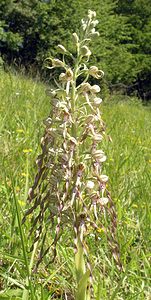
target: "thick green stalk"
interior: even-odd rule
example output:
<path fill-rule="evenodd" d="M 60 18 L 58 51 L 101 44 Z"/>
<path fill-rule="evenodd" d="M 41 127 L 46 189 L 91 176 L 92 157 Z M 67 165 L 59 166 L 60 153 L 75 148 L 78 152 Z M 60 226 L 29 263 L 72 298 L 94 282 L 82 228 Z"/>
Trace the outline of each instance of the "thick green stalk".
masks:
<path fill-rule="evenodd" d="M 86 300 L 91 299 L 87 297 L 87 288 L 88 280 L 90 275 L 89 271 L 86 271 L 86 269 L 84 257 L 84 252 L 81 241 L 80 242 L 80 237 L 78 238 L 77 247 L 77 251 L 75 255 L 75 264 L 76 272 L 77 284 L 77 288 L 75 300 Z"/>
<path fill-rule="evenodd" d="M 80 235 L 84 236 L 82 232 L 80 232 L 78 237 L 77 244 L 77 251 L 75 255 L 75 264 L 77 283 L 77 287 L 76 296 L 75 300 L 88 300 L 87 293 L 87 287 L 89 276 L 89 271 L 86 271 L 85 261 L 84 256 L 84 250 L 82 244 Z M 71 112 L 73 121 L 72 128 L 72 135 L 77 141 L 77 130 L 76 109 L 76 84 L 78 68 L 80 63 L 81 58 L 79 52 L 79 48 L 77 44 L 77 59 L 75 65 L 73 76 L 72 86 L 71 97 Z M 75 208 L 75 215 L 78 215 L 81 211 L 80 212 L 81 208 L 80 202 L 77 198 L 75 205 L 74 210 Z M 78 147 L 77 147 L 74 154 L 75 165 L 78 166 L 78 155 L 79 157 L 78 151 Z"/>

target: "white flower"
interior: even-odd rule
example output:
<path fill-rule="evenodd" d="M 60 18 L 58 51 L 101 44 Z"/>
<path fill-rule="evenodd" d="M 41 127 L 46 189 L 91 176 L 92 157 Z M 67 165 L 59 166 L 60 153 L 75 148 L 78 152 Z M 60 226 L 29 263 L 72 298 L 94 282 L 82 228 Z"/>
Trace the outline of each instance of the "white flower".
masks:
<path fill-rule="evenodd" d="M 91 53 L 90 49 L 86 46 L 82 46 L 81 48 L 81 52 L 82 56 L 84 56 L 88 57 L 92 54 Z"/>
<path fill-rule="evenodd" d="M 79 90 L 80 92 L 84 92 L 85 93 L 90 92 L 91 88 L 91 86 L 87 81 L 86 83 L 82 83 L 80 86 Z"/>
<path fill-rule="evenodd" d="M 106 157 L 103 151 L 101 150 L 95 150 L 94 152 L 93 150 L 93 155 L 94 159 L 95 159 L 100 162 L 102 162 L 106 161 Z"/>
<path fill-rule="evenodd" d="M 73 72 L 70 68 L 66 70 L 66 73 L 61 73 L 59 77 L 59 80 L 62 81 L 71 81 L 73 78 Z"/>
<path fill-rule="evenodd" d="M 94 182 L 92 181 L 88 181 L 86 185 L 87 188 L 89 189 L 93 189 L 94 187 Z"/>
<path fill-rule="evenodd" d="M 95 141 L 99 141 L 98 142 L 102 140 L 103 138 L 104 137 L 100 134 L 95 134 L 93 137 Z"/>
<path fill-rule="evenodd" d="M 91 92 L 94 93 L 99 93 L 100 91 L 100 87 L 98 85 L 95 85 L 91 86 Z"/>
<path fill-rule="evenodd" d="M 95 97 L 94 100 L 93 100 L 95 105 L 97 106 L 101 104 L 102 103 L 102 99 L 98 97 Z"/>
<path fill-rule="evenodd" d="M 93 37 L 93 38 L 101 36 L 100 35 L 98 31 L 97 30 L 96 32 L 94 27 L 90 32 L 90 33 Z"/>
<path fill-rule="evenodd" d="M 107 175 L 103 175 L 103 173 L 100 177 L 100 180 L 104 183 L 106 183 L 108 180 L 108 176 Z"/>
<path fill-rule="evenodd" d="M 99 22 L 98 20 L 95 20 L 91 22 L 91 26 L 95 27 L 96 26 L 100 23 Z"/>
<path fill-rule="evenodd" d="M 91 10 L 88 10 L 88 18 L 91 19 L 96 17 L 96 12 Z"/>
<path fill-rule="evenodd" d="M 103 197 L 99 199 L 99 203 L 102 205 L 106 205 L 108 203 L 109 199 L 107 197 Z"/>

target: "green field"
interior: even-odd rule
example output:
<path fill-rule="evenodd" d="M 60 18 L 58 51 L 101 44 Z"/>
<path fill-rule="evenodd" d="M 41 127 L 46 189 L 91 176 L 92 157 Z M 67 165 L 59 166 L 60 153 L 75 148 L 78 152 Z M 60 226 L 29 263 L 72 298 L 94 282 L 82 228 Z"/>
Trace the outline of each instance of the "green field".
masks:
<path fill-rule="evenodd" d="M 150 211 L 151 201 L 151 107 L 142 105 L 138 100 L 132 99 L 117 96 L 111 99 L 107 97 L 102 105 L 103 119 L 106 124 L 106 133 L 112 137 L 112 142 L 106 138 L 103 145 L 108 158 L 104 170 L 110 179 L 109 188 L 116 206 L 118 218 L 118 239 L 120 247 L 121 257 L 124 268 L 123 272 L 118 271 L 112 259 L 104 238 L 104 232 L 100 233 L 100 241 L 92 247 L 91 260 L 95 276 L 94 287 L 96 300 L 129 300 L 133 299 L 140 300 L 151 300 L 150 253 L 150 233 L 151 215 Z M 32 254 L 27 252 L 27 262 L 23 254 L 20 229 L 17 212 L 22 216 L 25 209 L 28 190 L 33 181 L 35 170 L 35 158 L 40 151 L 39 142 L 44 130 L 42 122 L 48 115 L 50 110 L 50 99 L 45 93 L 46 87 L 38 80 L 32 80 L 20 75 L 0 71 L 0 202 L 1 211 L 0 220 L 0 229 L 1 233 L 0 244 L 0 299 L 30 299 L 27 287 L 27 263 L 29 263 L 29 271 L 32 264 Z M 71 300 L 75 290 L 75 276 L 72 243 L 70 247 L 65 247 L 67 237 L 63 236 L 58 245 L 58 255 L 55 263 L 46 270 L 43 262 L 37 275 L 32 275 L 31 284 L 36 299 L 66 299 Z M 27 235 L 30 224 L 21 227 L 25 235 L 25 248 L 27 245 Z"/>

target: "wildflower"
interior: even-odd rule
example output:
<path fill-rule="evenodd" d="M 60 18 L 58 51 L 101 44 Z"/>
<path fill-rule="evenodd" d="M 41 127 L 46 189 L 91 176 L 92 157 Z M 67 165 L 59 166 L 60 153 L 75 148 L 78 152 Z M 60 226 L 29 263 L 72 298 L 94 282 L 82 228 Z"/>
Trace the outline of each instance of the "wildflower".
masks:
<path fill-rule="evenodd" d="M 104 232 L 104 229 L 102 228 L 97 228 L 97 232 L 100 233 Z"/>
<path fill-rule="evenodd" d="M 91 26 L 94 27 L 96 27 L 99 23 L 99 21 L 97 20 L 95 20 L 91 22 Z"/>
<path fill-rule="evenodd" d="M 106 205 L 108 203 L 109 199 L 107 197 L 103 197 L 99 199 L 99 203 L 102 205 Z"/>
<path fill-rule="evenodd" d="M 96 17 L 96 12 L 91 10 L 88 10 L 88 18 L 91 19 Z"/>
<path fill-rule="evenodd" d="M 49 254 L 49 238 L 48 234 L 52 228 L 55 233 L 53 243 L 54 261 L 57 251 L 57 242 L 61 236 L 61 230 L 66 224 L 71 233 L 74 229 L 75 263 L 75 270 L 79 275 L 77 279 L 77 295 L 81 295 L 78 290 L 82 280 L 86 280 L 83 295 L 87 295 L 87 286 L 89 286 L 91 278 L 85 279 L 85 273 L 92 274 L 85 237 L 88 233 L 87 229 L 89 225 L 93 229 L 102 228 L 104 223 L 106 228 L 106 216 L 102 214 L 101 219 L 98 216 L 101 210 L 105 212 L 106 209 L 109 215 L 112 240 L 110 241 L 112 253 L 121 269 L 121 265 L 117 254 L 119 254 L 115 233 L 116 229 L 116 215 L 113 203 L 109 192 L 106 187 L 109 176 L 102 174 L 102 163 L 106 160 L 106 156 L 104 152 L 98 148 L 97 142 L 100 142 L 104 133 L 104 124 L 101 118 L 101 113 L 97 107 L 103 100 L 95 95 L 101 91 L 98 85 L 91 85 L 86 81 L 90 75 L 99 80 L 105 73 L 94 66 L 88 68 L 84 60 L 88 60 L 91 52 L 88 46 L 91 39 L 91 35 L 96 34 L 95 27 L 99 22 L 95 20 L 96 12 L 89 10 L 87 20 L 82 20 L 82 27 L 85 32 L 78 37 L 76 33 L 72 34 L 76 45 L 76 60 L 69 51 L 68 53 L 73 59 L 74 76 L 70 65 L 58 59 L 49 58 L 50 65 L 50 69 L 57 67 L 63 67 L 64 71 L 60 74 L 59 79 L 63 84 L 59 85 L 55 79 L 57 86 L 55 90 L 51 90 L 51 102 L 53 105 L 50 116 L 45 123 L 45 132 L 41 142 L 41 146 L 42 150 L 36 161 L 38 169 L 32 188 L 29 189 L 28 198 L 30 206 L 23 219 L 23 224 L 28 216 L 32 216 L 30 232 L 33 240 L 33 248 L 36 241 L 40 240 L 39 247 L 40 255 L 33 270 L 37 270 L 38 267 L 45 255 Z M 59 50 L 63 53 L 67 51 L 62 45 L 58 45 Z M 31 149 L 24 149 L 24 153 L 29 153 Z M 110 201 L 110 207 L 104 207 Z M 42 238 L 45 236 L 46 243 Z M 47 228 L 43 225 L 48 224 Z M 83 82 L 78 84 L 79 80 Z M 73 228 L 70 228 L 72 223 Z"/>
<path fill-rule="evenodd" d="M 91 92 L 94 93 L 99 93 L 100 91 L 100 87 L 98 85 L 95 85 L 91 86 Z"/>
<path fill-rule="evenodd" d="M 23 173 L 20 174 L 24 177 L 28 176 L 27 175 L 27 174 L 23 172 Z"/>
<path fill-rule="evenodd" d="M 151 163 L 151 159 L 150 158 L 149 163 Z"/>
<path fill-rule="evenodd" d="M 101 104 L 102 103 L 102 99 L 98 97 L 95 97 L 93 100 L 95 105 L 97 106 Z"/>
<path fill-rule="evenodd" d="M 95 139 L 93 140 L 98 142 L 102 140 L 103 138 L 104 137 L 100 134 L 94 134 L 93 138 Z"/>
<path fill-rule="evenodd" d="M 16 186 L 16 192 L 19 192 L 20 191 L 20 187 L 18 186 Z"/>
<path fill-rule="evenodd" d="M 134 208 L 138 208 L 138 205 L 134 204 L 131 206 Z"/>
<path fill-rule="evenodd" d="M 112 158 L 108 159 L 111 161 L 114 161 L 114 159 Z"/>
<path fill-rule="evenodd" d="M 95 31 L 95 28 L 92 28 L 90 32 L 90 34 L 93 38 L 98 37 L 100 36 L 99 32 Z"/>
<path fill-rule="evenodd" d="M 19 133 L 24 133 L 24 130 L 22 129 L 17 129 L 16 132 Z"/>
<path fill-rule="evenodd" d="M 61 73 L 59 76 L 59 80 L 63 82 L 64 81 L 65 83 L 66 79 L 66 74 L 65 73 Z"/>
<path fill-rule="evenodd" d="M 24 201 L 20 200 L 18 200 L 18 204 L 19 203 L 21 207 L 25 206 L 26 203 Z"/>
<path fill-rule="evenodd" d="M 104 76 L 104 72 L 103 71 L 98 69 L 99 68 L 95 66 L 91 66 L 89 70 L 89 74 L 95 78 L 98 79 L 102 78 Z"/>
<path fill-rule="evenodd" d="M 90 49 L 86 46 L 82 46 L 81 48 L 81 52 L 82 56 L 84 56 L 88 57 L 92 54 L 91 53 Z"/>
<path fill-rule="evenodd" d="M 91 90 L 91 85 L 87 82 L 85 83 L 83 83 L 80 85 L 79 92 L 81 91 L 82 92 L 90 92 Z"/>
<path fill-rule="evenodd" d="M 47 66 L 48 69 L 52 69 L 56 67 L 65 67 L 64 61 L 63 63 L 62 61 L 58 59 L 49 58 L 46 60 L 50 61 L 51 65 L 52 66 Z"/>
<path fill-rule="evenodd" d="M 103 173 L 100 177 L 100 180 L 104 183 L 106 183 L 108 180 L 108 176 L 107 175 L 103 175 Z"/>
<path fill-rule="evenodd" d="M 94 187 L 94 182 L 92 181 L 88 181 L 86 185 L 87 188 L 89 189 L 93 189 Z"/>
<path fill-rule="evenodd" d="M 65 81 L 63 82 L 67 81 L 71 81 L 73 78 L 73 72 L 70 68 L 68 69 L 67 69 L 66 73 L 61 73 L 59 77 L 60 82 L 61 81 Z"/>
<path fill-rule="evenodd" d="M 32 149 L 25 149 L 24 148 L 23 153 L 29 153 L 33 151 Z"/>
<path fill-rule="evenodd" d="M 100 162 L 102 162 L 106 161 L 106 157 L 103 151 L 101 150 L 95 150 L 94 152 L 93 150 L 93 155 L 94 159 L 95 159 Z"/>

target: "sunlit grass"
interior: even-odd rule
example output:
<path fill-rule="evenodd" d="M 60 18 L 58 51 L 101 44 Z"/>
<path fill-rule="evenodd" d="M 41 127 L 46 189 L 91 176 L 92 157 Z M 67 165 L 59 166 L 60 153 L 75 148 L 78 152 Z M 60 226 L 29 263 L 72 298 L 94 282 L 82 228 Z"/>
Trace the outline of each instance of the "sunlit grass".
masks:
<path fill-rule="evenodd" d="M 150 248 L 150 226 L 151 218 L 150 214 L 151 176 L 151 108 L 142 106 L 139 102 L 130 100 L 115 103 L 109 100 L 103 106 L 103 118 L 106 123 L 108 133 L 112 138 L 112 142 L 105 141 L 104 145 L 108 158 L 105 165 L 106 173 L 110 178 L 110 189 L 117 208 L 118 218 L 118 238 L 125 272 L 120 274 L 117 270 L 108 251 L 104 233 L 100 231 L 100 239 L 94 247 L 91 254 L 94 268 L 98 280 L 95 284 L 95 291 L 98 299 L 112 299 L 123 300 L 128 299 L 149 300 L 151 295 L 150 286 Z M 1 265 L 0 276 L 0 299 L 21 299 L 26 285 L 27 273 L 24 262 L 15 203 L 15 196 L 18 202 L 20 215 L 24 209 L 28 188 L 32 182 L 35 171 L 35 158 L 39 151 L 39 142 L 43 132 L 42 120 L 49 114 L 49 98 L 45 93 L 45 86 L 37 80 L 28 79 L 20 75 L 14 75 L 1 71 L 0 82 L 0 181 L 0 203 L 1 207 L 0 226 L 1 232 L 0 247 Z M 69 296 L 74 289 L 74 275 L 72 256 L 72 249 L 62 246 L 68 244 L 69 235 L 65 233 L 58 247 L 58 256 L 55 264 L 51 266 L 46 270 L 41 266 L 39 273 L 33 277 L 32 283 L 37 299 L 53 299 L 54 295 L 60 299 L 64 299 L 62 295 L 65 289 Z M 24 230 L 25 236 L 28 231 L 28 223 Z M 94 240 L 90 233 L 90 238 L 94 244 Z M 30 263 L 31 256 L 29 252 L 28 258 Z M 24 299 L 29 299 L 26 294 Z"/>

